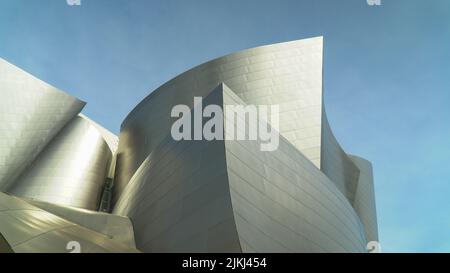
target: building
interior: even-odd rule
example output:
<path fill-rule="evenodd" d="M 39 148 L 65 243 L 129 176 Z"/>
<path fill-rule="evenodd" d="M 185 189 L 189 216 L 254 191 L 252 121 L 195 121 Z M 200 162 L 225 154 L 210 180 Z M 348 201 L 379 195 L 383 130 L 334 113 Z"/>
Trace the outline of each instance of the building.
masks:
<path fill-rule="evenodd" d="M 41 213 L 48 213 L 80 228 L 108 232 L 119 228 L 127 234 L 126 238 L 112 236 L 111 246 L 94 246 L 91 251 L 196 252 L 365 252 L 368 241 L 378 241 L 377 223 L 371 163 L 361 158 L 349 155 L 340 147 L 328 123 L 323 102 L 323 38 L 319 37 L 248 49 L 207 62 L 179 75 L 155 90 L 132 110 L 123 122 L 118 138 L 80 113 L 84 103 L 44 83 L 4 61 L 0 62 L 0 93 L 9 100 L 0 102 L 0 138 L 6 140 L 0 149 L 0 190 L 14 196 L 0 195 L 0 232 L 13 251 L 49 251 L 40 245 L 26 248 L 9 242 L 35 236 L 38 242 L 41 232 L 32 229 L 26 234 L 18 234 L 5 220 L 11 212 L 7 203 L 13 201 L 25 207 L 31 206 Z M 260 140 L 175 140 L 170 133 L 174 120 L 170 113 L 175 105 L 194 106 L 194 97 L 202 97 L 204 105 L 279 105 L 279 147 L 273 151 L 260 151 Z M 71 234 L 53 239 L 60 242 L 67 241 Z M 94 242 L 88 237 L 79 240 Z M 225 113 L 223 120 L 231 119 Z M 98 219 L 110 219 L 106 223 Z"/>

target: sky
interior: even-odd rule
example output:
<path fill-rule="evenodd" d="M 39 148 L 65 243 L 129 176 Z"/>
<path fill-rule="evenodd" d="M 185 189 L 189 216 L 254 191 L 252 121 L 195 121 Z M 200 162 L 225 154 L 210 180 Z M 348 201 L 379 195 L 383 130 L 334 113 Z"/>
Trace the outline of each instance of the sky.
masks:
<path fill-rule="evenodd" d="M 161 84 L 193 66 L 217 57 L 251 47 L 317 36 L 324 36 L 324 93 L 327 115 L 335 136 L 347 152 L 364 157 L 373 162 L 380 241 L 383 252 L 450 252 L 450 0 L 381 0 L 381 6 L 369 6 L 365 0 L 219 0 L 81 0 L 81 6 L 68 6 L 65 0 L 0 0 L 0 57 L 60 89 L 87 102 L 83 113 L 117 134 L 124 118 L 142 99 Z"/>

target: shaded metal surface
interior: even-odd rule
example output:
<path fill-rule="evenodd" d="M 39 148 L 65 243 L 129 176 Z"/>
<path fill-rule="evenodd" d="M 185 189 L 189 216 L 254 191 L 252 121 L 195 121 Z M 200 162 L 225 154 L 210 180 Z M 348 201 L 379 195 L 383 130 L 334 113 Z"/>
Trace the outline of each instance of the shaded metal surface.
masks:
<path fill-rule="evenodd" d="M 47 84 L 0 58 L 0 90 L 1 94 L 0 109 L 0 191 L 4 191 L 36 157 L 67 122 L 77 115 L 85 105 L 85 103 Z"/>
<path fill-rule="evenodd" d="M 329 178 L 316 168 L 313 163 L 299 151 L 287 140 L 281 136 L 279 148 L 271 152 L 260 152 L 260 141 L 225 141 L 228 176 L 235 221 L 240 239 L 242 250 L 248 252 L 366 252 L 366 242 L 363 226 L 348 200 Z M 224 88 L 224 105 L 243 105 L 243 101 L 230 90 Z M 233 118 L 225 115 L 225 119 Z"/>
<path fill-rule="evenodd" d="M 81 252 L 139 252 L 134 248 L 118 242 L 106 235 L 66 220 L 30 204 L 16 197 L 0 193 L 0 232 L 4 237 L 14 252 L 63 253 L 71 252 L 67 247 L 69 242 L 75 242 L 79 243 Z"/>
<path fill-rule="evenodd" d="M 228 86 L 247 104 L 267 105 L 278 104 L 280 111 L 280 132 L 287 139 L 320 169 L 321 121 L 322 97 L 322 66 L 323 44 L 322 37 L 313 38 L 259 47 L 245 50 L 210 61 L 181 74 L 163 85 L 154 91 L 138 105 L 127 117 L 122 124 L 117 159 L 117 165 L 114 183 L 114 201 L 118 198 L 124 187 L 147 156 L 155 149 L 170 130 L 173 120 L 170 115 L 171 110 L 174 105 L 181 104 L 192 106 L 194 96 L 207 96 L 219 83 L 223 82 Z"/>
<path fill-rule="evenodd" d="M 378 241 L 378 230 L 377 217 L 375 195 L 373 176 L 372 165 L 369 161 L 360 157 L 356 156 L 350 155 L 350 158 L 360 170 L 360 173 L 357 187 L 355 195 L 355 199 L 353 205 L 361 220 L 364 225 L 367 241 Z"/>
<path fill-rule="evenodd" d="M 144 161 L 136 172 L 115 206 L 113 213 L 129 217 L 133 221 L 137 247 L 144 252 L 241 252 L 237 231 L 234 222 L 226 169 L 225 146 L 223 141 L 174 141 L 169 133 Z M 221 92 L 213 92 L 212 96 L 207 98 L 204 103 L 215 103 L 221 105 Z"/>
<path fill-rule="evenodd" d="M 13 251 L 6 240 L 0 232 L 0 254 L 3 253 L 14 253 Z"/>
<path fill-rule="evenodd" d="M 116 136 L 83 115 L 79 114 L 85 103 L 54 88 L 1 59 L 0 60 L 0 90 L 2 97 L 0 104 L 0 191 L 8 191 L 17 195 L 62 204 L 58 205 L 36 201 L 30 201 L 38 206 L 32 205 L 19 198 L 0 193 L 0 251 L 8 251 L 8 247 L 15 252 L 69 252 L 68 243 L 72 241 L 80 244 L 82 252 L 136 252 L 132 225 L 128 218 L 85 210 L 72 207 L 80 207 L 94 210 L 98 207 L 100 195 L 106 178 L 114 176 L 114 165 L 112 154 L 117 148 L 118 140 Z"/>
<path fill-rule="evenodd" d="M 365 252 L 366 234 L 373 238 L 361 222 L 359 214 L 367 213 L 361 209 L 355 211 L 352 205 L 371 201 L 358 192 L 359 183 L 368 179 L 360 176 L 360 170 L 340 146 L 333 134 L 326 118 L 322 95 L 322 37 L 260 47 L 239 52 L 205 63 L 178 76 L 154 91 L 131 112 L 122 124 L 115 173 L 114 197 L 117 202 L 113 212 L 131 217 L 134 223 L 138 246 L 145 251 L 210 251 L 215 248 L 224 251 L 337 252 Z M 207 142 L 201 141 L 172 141 L 170 134 L 170 111 L 174 105 L 183 104 L 192 107 L 194 96 L 202 96 L 225 105 L 223 97 L 217 98 L 217 93 L 226 94 L 227 101 L 237 104 L 280 105 L 280 148 L 272 153 L 260 152 L 258 141 L 227 141 L 222 145 L 220 141 Z M 219 225 L 229 245 L 209 240 L 214 225 Z M 365 218 L 377 217 L 369 211 Z M 224 81 L 231 91 L 219 83 Z M 218 219 L 216 213 L 224 216 Z"/>
<path fill-rule="evenodd" d="M 119 199 L 113 213 L 129 216 L 133 220 L 138 248 L 145 252 L 299 252 L 365 252 L 365 244 L 364 229 L 357 215 L 346 198 L 328 177 L 324 174 L 286 139 L 281 136 L 279 149 L 273 152 L 261 152 L 258 141 L 174 141 L 169 134 L 144 161 L 135 174 Z M 204 104 L 245 104 L 242 100 L 224 85 L 220 85 L 204 100 Z"/>
<path fill-rule="evenodd" d="M 58 205 L 35 200 L 25 199 L 30 204 L 69 221 L 108 236 L 116 242 L 124 244 L 134 248 L 136 247 L 134 237 L 133 227 L 129 218 L 107 213 L 93 211 Z"/>
<path fill-rule="evenodd" d="M 17 196 L 40 200 L 62 205 L 97 210 L 103 188 L 109 169 L 112 156 L 111 152 L 101 133 L 97 130 L 97 126 L 92 125 L 91 121 L 81 116 L 77 116 L 70 121 L 36 158 L 33 162 L 6 191 Z"/>
<path fill-rule="evenodd" d="M 258 47 L 231 54 L 200 65 L 172 79 L 154 91 L 137 106 L 122 123 L 119 144 L 115 135 L 79 113 L 84 103 L 61 92 L 0 59 L 0 90 L 8 99 L 0 102 L 0 190 L 33 199 L 28 202 L 0 193 L 0 233 L 15 252 L 66 252 L 67 239 L 82 243 L 84 252 L 135 251 L 134 236 L 139 249 L 148 252 L 365 252 L 365 242 L 378 239 L 371 164 L 363 159 L 347 155 L 333 135 L 325 113 L 322 92 L 322 68 L 323 44 L 322 37 L 308 39 Z M 170 115 L 173 105 L 182 104 L 192 107 L 194 96 L 203 96 L 205 104 L 229 105 L 233 104 L 280 105 L 280 146 L 275 152 L 261 152 L 259 141 L 174 141 L 169 132 L 174 120 Z M 112 178 L 114 213 L 125 217 L 73 208 L 98 209 L 102 190 L 104 194 L 102 209 L 109 210 Z"/>
<path fill-rule="evenodd" d="M 336 139 L 331 129 L 324 109 L 323 108 L 322 124 L 321 167 L 321 171 L 331 179 L 342 193 L 347 197 L 351 204 L 353 204 L 355 197 L 360 171 L 353 161 L 349 157 L 342 148 Z"/>

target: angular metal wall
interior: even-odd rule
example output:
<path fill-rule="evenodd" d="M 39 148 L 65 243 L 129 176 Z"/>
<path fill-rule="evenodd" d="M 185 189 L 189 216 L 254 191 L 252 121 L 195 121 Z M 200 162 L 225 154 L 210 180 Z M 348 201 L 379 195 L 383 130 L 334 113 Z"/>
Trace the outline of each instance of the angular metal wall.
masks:
<path fill-rule="evenodd" d="M 353 204 L 354 200 L 359 177 L 360 171 L 355 164 L 343 150 L 336 139 L 330 127 L 325 111 L 323 109 L 322 122 L 322 134 L 321 157 L 321 171 L 331 179 L 343 194 L 347 197 L 351 204 Z"/>
<path fill-rule="evenodd" d="M 28 198 L 45 212 L 21 200 L 29 212 L 0 210 L 0 232 L 15 251 L 35 251 L 46 249 L 44 241 L 48 236 L 60 247 L 61 238 L 75 237 L 92 246 L 93 251 L 130 250 L 134 245 L 123 246 L 120 240 L 128 241 L 130 236 L 119 236 L 119 246 L 109 245 L 103 249 L 103 240 L 82 229 L 87 227 L 109 236 L 112 226 L 95 225 L 105 217 L 69 207 L 97 210 L 104 183 L 114 177 L 113 193 L 114 213 L 131 218 L 134 226 L 137 248 L 147 252 L 365 252 L 365 242 L 378 239 L 372 171 L 370 163 L 360 158 L 347 155 L 334 136 L 326 117 L 322 93 L 323 39 L 319 37 L 259 47 L 231 54 L 200 65 L 172 79 L 154 91 L 137 106 L 122 123 L 119 144 L 115 135 L 79 113 L 84 103 L 61 92 L 0 59 L 0 90 L 5 98 L 0 104 L 0 190 Z M 171 116 L 172 107 L 178 104 L 193 106 L 194 96 L 206 98 L 205 104 L 279 105 L 280 142 L 277 151 L 261 152 L 260 141 L 175 141 L 169 133 L 174 120 Z M 81 228 L 70 228 L 65 233 L 67 218 L 77 223 L 90 220 Z M 31 223 L 21 235 L 10 231 L 19 228 L 19 221 Z M 0 192 L 0 202 L 15 203 L 17 199 L 6 198 Z M 33 234 L 52 227 L 57 226 L 54 232 Z M 22 244 L 24 238 L 31 243 Z"/>
<path fill-rule="evenodd" d="M 0 233 L 14 252 L 21 253 L 68 253 L 71 249 L 67 248 L 69 242 L 73 241 L 79 243 L 81 248 L 81 253 L 100 252 L 140 252 L 132 246 L 116 240 L 114 237 L 99 232 L 67 220 L 32 205 L 19 198 L 8 195 L 0 192 Z"/>
<path fill-rule="evenodd" d="M 347 199 L 329 178 L 323 173 L 288 141 L 281 135 L 278 150 L 263 153 L 260 149 L 261 141 L 226 141 L 227 170 L 231 192 L 231 196 L 237 229 L 243 252 L 365 252 L 366 241 L 363 227 L 358 216 Z M 224 105 L 244 105 L 243 101 L 235 95 L 232 91 L 224 87 Z M 231 118 L 225 115 L 225 119 Z"/>
<path fill-rule="evenodd" d="M 99 130 L 87 119 L 81 116 L 77 116 L 70 121 L 36 158 L 32 163 L 6 191 L 17 196 L 40 200 L 57 204 L 94 210 L 98 209 L 101 194 L 109 169 L 109 165 L 113 155 Z"/>
<path fill-rule="evenodd" d="M 133 227 L 129 218 L 112 214 L 65 206 L 55 204 L 51 203 L 28 199 L 22 199 L 31 205 L 62 218 L 73 223 L 108 236 L 118 243 L 126 245 L 132 248 L 136 247 L 135 243 Z"/>
<path fill-rule="evenodd" d="M 378 241 L 378 230 L 377 217 L 374 186 L 373 177 L 372 164 L 368 161 L 360 157 L 351 155 L 350 158 L 360 170 L 360 174 L 356 191 L 353 205 L 361 220 L 364 225 L 365 229 L 366 237 L 367 241 Z"/>
<path fill-rule="evenodd" d="M 194 96 L 208 97 L 216 86 L 222 82 L 231 88 L 241 104 L 280 105 L 280 131 L 282 138 L 280 147 L 285 147 L 283 151 L 278 150 L 268 154 L 242 149 L 240 142 L 226 142 L 225 147 L 227 182 L 221 181 L 220 186 L 229 185 L 235 224 L 239 235 L 241 251 L 321 251 L 330 252 L 365 251 L 365 230 L 358 215 L 367 212 L 360 209 L 356 212 L 351 206 L 363 201 L 357 196 L 359 183 L 366 178 L 360 177 L 360 169 L 343 150 L 332 133 L 325 112 L 322 95 L 322 37 L 272 45 L 245 50 L 207 62 L 180 75 L 158 88 L 139 104 L 122 123 L 114 184 L 114 197 L 118 202 L 114 212 L 130 216 L 138 224 L 136 233 L 159 238 L 153 231 L 157 229 L 168 237 L 175 235 L 177 228 L 169 226 L 176 220 L 168 221 L 163 229 L 155 219 L 149 220 L 146 214 L 163 213 L 158 209 L 160 197 L 146 189 L 155 183 L 164 188 L 165 181 L 160 179 L 157 166 L 161 155 L 160 149 L 165 145 L 186 147 L 192 144 L 170 144 L 170 128 L 174 120 L 169 116 L 173 105 L 182 104 L 192 107 Z M 155 246 L 156 241 L 146 241 L 144 249 L 150 251 L 179 249 L 173 245 L 168 245 L 162 238 Z M 184 174 L 182 168 L 171 183 L 182 183 Z M 168 203 L 180 203 L 184 195 L 179 192 Z M 257 224 L 247 224 L 258 220 L 253 215 L 257 215 L 266 222 Z M 189 177 L 194 176 L 197 181 L 203 181 L 199 175 L 188 173 Z M 172 165 L 183 166 L 178 160 L 173 159 Z M 372 221 L 376 227 L 376 215 L 370 212 L 370 218 L 375 217 Z M 184 155 L 196 163 L 195 155 Z M 307 201 L 291 195 L 295 191 Z M 285 244 L 269 244 L 281 239 Z M 168 175 L 172 168 L 167 167 L 163 173 Z M 249 165 L 247 170 L 242 172 L 247 160 Z M 254 173 L 246 179 L 242 177 L 251 173 L 251 167 Z M 232 230 L 233 226 L 229 219 L 228 229 Z M 239 150 L 239 154 L 232 154 L 234 149 Z M 240 207 L 245 217 L 239 216 Z M 250 234 L 259 234 L 258 240 Z M 209 162 L 221 160 L 209 158 Z M 266 246 L 257 240 L 265 241 Z M 245 238 L 244 233 L 250 236 Z"/>
<path fill-rule="evenodd" d="M 117 165 L 114 183 L 115 199 L 119 197 L 123 189 L 139 166 L 167 134 L 173 121 L 170 116 L 170 111 L 174 105 L 181 104 L 192 106 L 194 96 L 206 96 L 219 84 L 223 82 L 228 86 L 247 104 L 278 104 L 280 108 L 280 132 L 287 139 L 320 169 L 321 122 L 322 94 L 322 37 L 313 38 L 253 48 L 225 56 L 200 65 L 172 79 L 154 91 L 137 106 L 127 117 L 122 124 L 117 159 Z"/>
<path fill-rule="evenodd" d="M 175 141 L 169 133 L 143 162 L 123 192 L 114 209 L 113 213 L 129 217 L 133 221 L 137 247 L 144 252 L 241 252 L 238 236 L 234 222 L 226 167 L 225 146 L 223 141 Z M 222 96 L 220 92 L 215 92 L 213 96 L 208 97 L 205 103 L 215 103 L 221 105 Z"/>
<path fill-rule="evenodd" d="M 77 115 L 85 105 L 85 103 L 69 95 L 62 92 L 12 65 L 0 58 L 0 90 L 1 94 L 0 109 L 0 191 L 4 191 L 36 157 L 67 122 Z"/>
<path fill-rule="evenodd" d="M 145 160 L 135 174 L 119 199 L 113 213 L 130 217 L 134 225 L 137 247 L 144 252 L 255 252 L 364 252 L 366 243 L 363 227 L 357 215 L 346 198 L 324 174 L 286 139 L 281 138 L 279 149 L 273 152 L 261 152 L 258 141 L 174 141 L 169 133 Z M 220 85 L 203 101 L 205 105 L 244 104 L 242 100 L 224 85 Z"/>
<path fill-rule="evenodd" d="M 100 195 L 107 177 L 113 177 L 112 153 L 117 149 L 118 140 L 116 136 L 83 115 L 79 114 L 85 103 L 54 88 L 5 61 L 0 58 L 0 92 L 2 96 L 0 103 L 0 251 L 9 250 L 16 252 L 69 252 L 66 246 L 69 241 L 75 241 L 81 244 L 81 252 L 136 252 L 132 227 L 129 219 L 108 214 L 94 212 L 98 207 Z M 33 198 L 33 202 L 47 210 L 42 210 L 21 199 L 1 193 L 7 191 L 19 196 Z M 87 208 L 91 210 L 81 210 L 73 207 Z M 53 202 L 48 204 L 37 200 Z"/>

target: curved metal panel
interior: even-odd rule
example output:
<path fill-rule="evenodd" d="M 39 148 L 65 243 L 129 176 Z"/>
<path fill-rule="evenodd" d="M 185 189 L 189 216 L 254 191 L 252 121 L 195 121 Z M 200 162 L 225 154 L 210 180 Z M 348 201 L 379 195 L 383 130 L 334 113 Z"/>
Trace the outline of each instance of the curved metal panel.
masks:
<path fill-rule="evenodd" d="M 30 199 L 23 199 L 28 203 L 39 208 L 64 219 L 92 230 L 108 236 L 116 242 L 135 248 L 136 247 L 134 237 L 133 227 L 129 218 L 107 213 L 69 207 L 54 204 Z"/>
<path fill-rule="evenodd" d="M 118 242 L 108 236 L 69 221 L 31 205 L 28 203 L 16 197 L 9 196 L 0 192 L 0 232 L 4 237 L 14 252 L 54 253 L 68 253 L 71 249 L 67 249 L 68 243 L 73 241 L 79 243 L 81 252 L 85 253 L 92 252 L 139 252 L 134 248 Z"/>
<path fill-rule="evenodd" d="M 170 112 L 174 105 L 181 104 L 192 106 L 194 96 L 201 96 L 206 97 L 221 81 L 228 86 L 247 104 L 278 104 L 280 111 L 280 132 L 288 140 L 318 167 L 320 167 L 320 150 L 322 91 L 322 37 L 313 38 L 253 48 L 225 56 L 200 65 L 172 79 L 154 91 L 137 106 L 122 123 L 117 158 L 117 165 L 114 183 L 114 199 L 116 200 L 134 173 L 144 160 L 170 131 L 170 127 L 172 123 Z"/>
<path fill-rule="evenodd" d="M 143 163 L 125 189 L 118 201 L 113 213 L 129 217 L 133 223 L 137 248 L 144 252 L 241 252 L 237 231 L 234 223 L 227 176 L 223 141 L 175 141 L 170 137 L 164 140 Z"/>
<path fill-rule="evenodd" d="M 143 252 L 241 252 L 239 241 L 234 223 L 226 169 L 225 148 L 223 141 L 175 141 L 169 133 L 144 161 L 135 173 L 130 182 L 125 188 L 114 209 L 113 213 L 129 217 L 133 221 L 137 247 Z M 215 92 L 219 96 L 209 97 L 203 102 L 221 105 L 221 93 Z"/>
<path fill-rule="evenodd" d="M 88 117 L 81 113 L 80 112 L 79 116 L 86 120 L 88 120 L 98 131 L 100 133 L 107 144 L 112 154 L 115 154 L 117 150 L 118 144 L 118 137 L 114 134 L 100 125 L 99 124 Z"/>
<path fill-rule="evenodd" d="M 88 120 L 79 115 L 71 120 L 37 157 L 34 161 L 7 191 L 14 195 L 63 205 L 95 210 L 98 208 L 101 193 L 107 174 L 112 156 L 110 149 L 100 133 L 94 125 Z"/>
<path fill-rule="evenodd" d="M 258 141 L 174 141 L 169 133 L 144 161 L 138 169 L 120 197 L 113 212 L 132 218 L 138 248 L 145 252 L 214 252 L 364 252 L 366 242 L 362 225 L 357 215 L 346 198 L 329 179 L 286 139 L 281 136 L 279 149 L 272 152 L 260 152 Z M 245 104 L 240 98 L 224 85 L 220 85 L 204 100 L 204 104 L 226 105 Z"/>
<path fill-rule="evenodd" d="M 360 174 L 356 191 L 355 198 L 353 205 L 363 224 L 364 224 L 367 241 L 378 241 L 378 229 L 375 196 L 373 178 L 372 164 L 368 161 L 360 157 L 351 155 L 350 158 L 360 170 Z"/>
<path fill-rule="evenodd" d="M 245 252 L 365 252 L 366 241 L 362 224 L 349 202 L 331 180 L 315 167 L 313 163 L 300 152 L 281 135 L 278 149 L 270 152 L 260 151 L 260 141 L 225 141 L 226 148 L 227 170 L 235 221 L 243 250 Z M 230 90 L 225 87 L 224 92 L 224 105 L 244 105 L 243 101 Z M 235 119 L 225 114 L 225 119 Z M 235 130 L 239 130 L 235 124 Z"/>
<path fill-rule="evenodd" d="M 78 113 L 85 104 L 38 80 L 0 59 L 0 89 L 7 99 L 0 102 L 0 190 L 33 199 L 27 202 L 0 193 L 0 233 L 13 250 L 19 252 L 64 252 L 66 240 L 73 239 L 83 242 L 88 251 L 135 251 L 131 242 L 130 223 L 126 218 L 67 207 L 97 209 L 103 186 L 107 180 L 103 209 L 109 207 L 111 179 L 114 175 L 114 213 L 130 217 L 134 224 L 137 247 L 148 252 L 365 252 L 366 240 L 378 240 L 372 171 L 370 163 L 360 158 L 347 155 L 334 137 L 326 116 L 322 96 L 322 70 L 323 40 L 320 37 L 253 48 L 222 57 L 193 68 L 162 85 L 141 102 L 122 123 L 118 148 L 117 137 L 93 121 Z M 180 103 L 192 107 L 194 96 L 203 96 L 205 104 L 226 105 L 279 105 L 280 140 L 278 150 L 263 153 L 260 141 L 175 141 L 170 135 L 172 107 Z"/>
<path fill-rule="evenodd" d="M 0 103 L 0 191 L 4 191 L 36 157 L 67 122 L 80 112 L 85 103 L 69 95 L 62 92 L 14 66 L 0 58 L 0 91 L 2 96 Z"/>
<path fill-rule="evenodd" d="M 353 205 L 357 186 L 360 170 L 344 151 L 336 139 L 331 129 L 326 116 L 325 109 L 323 109 L 322 133 L 321 158 L 321 171 L 330 178 Z"/>

